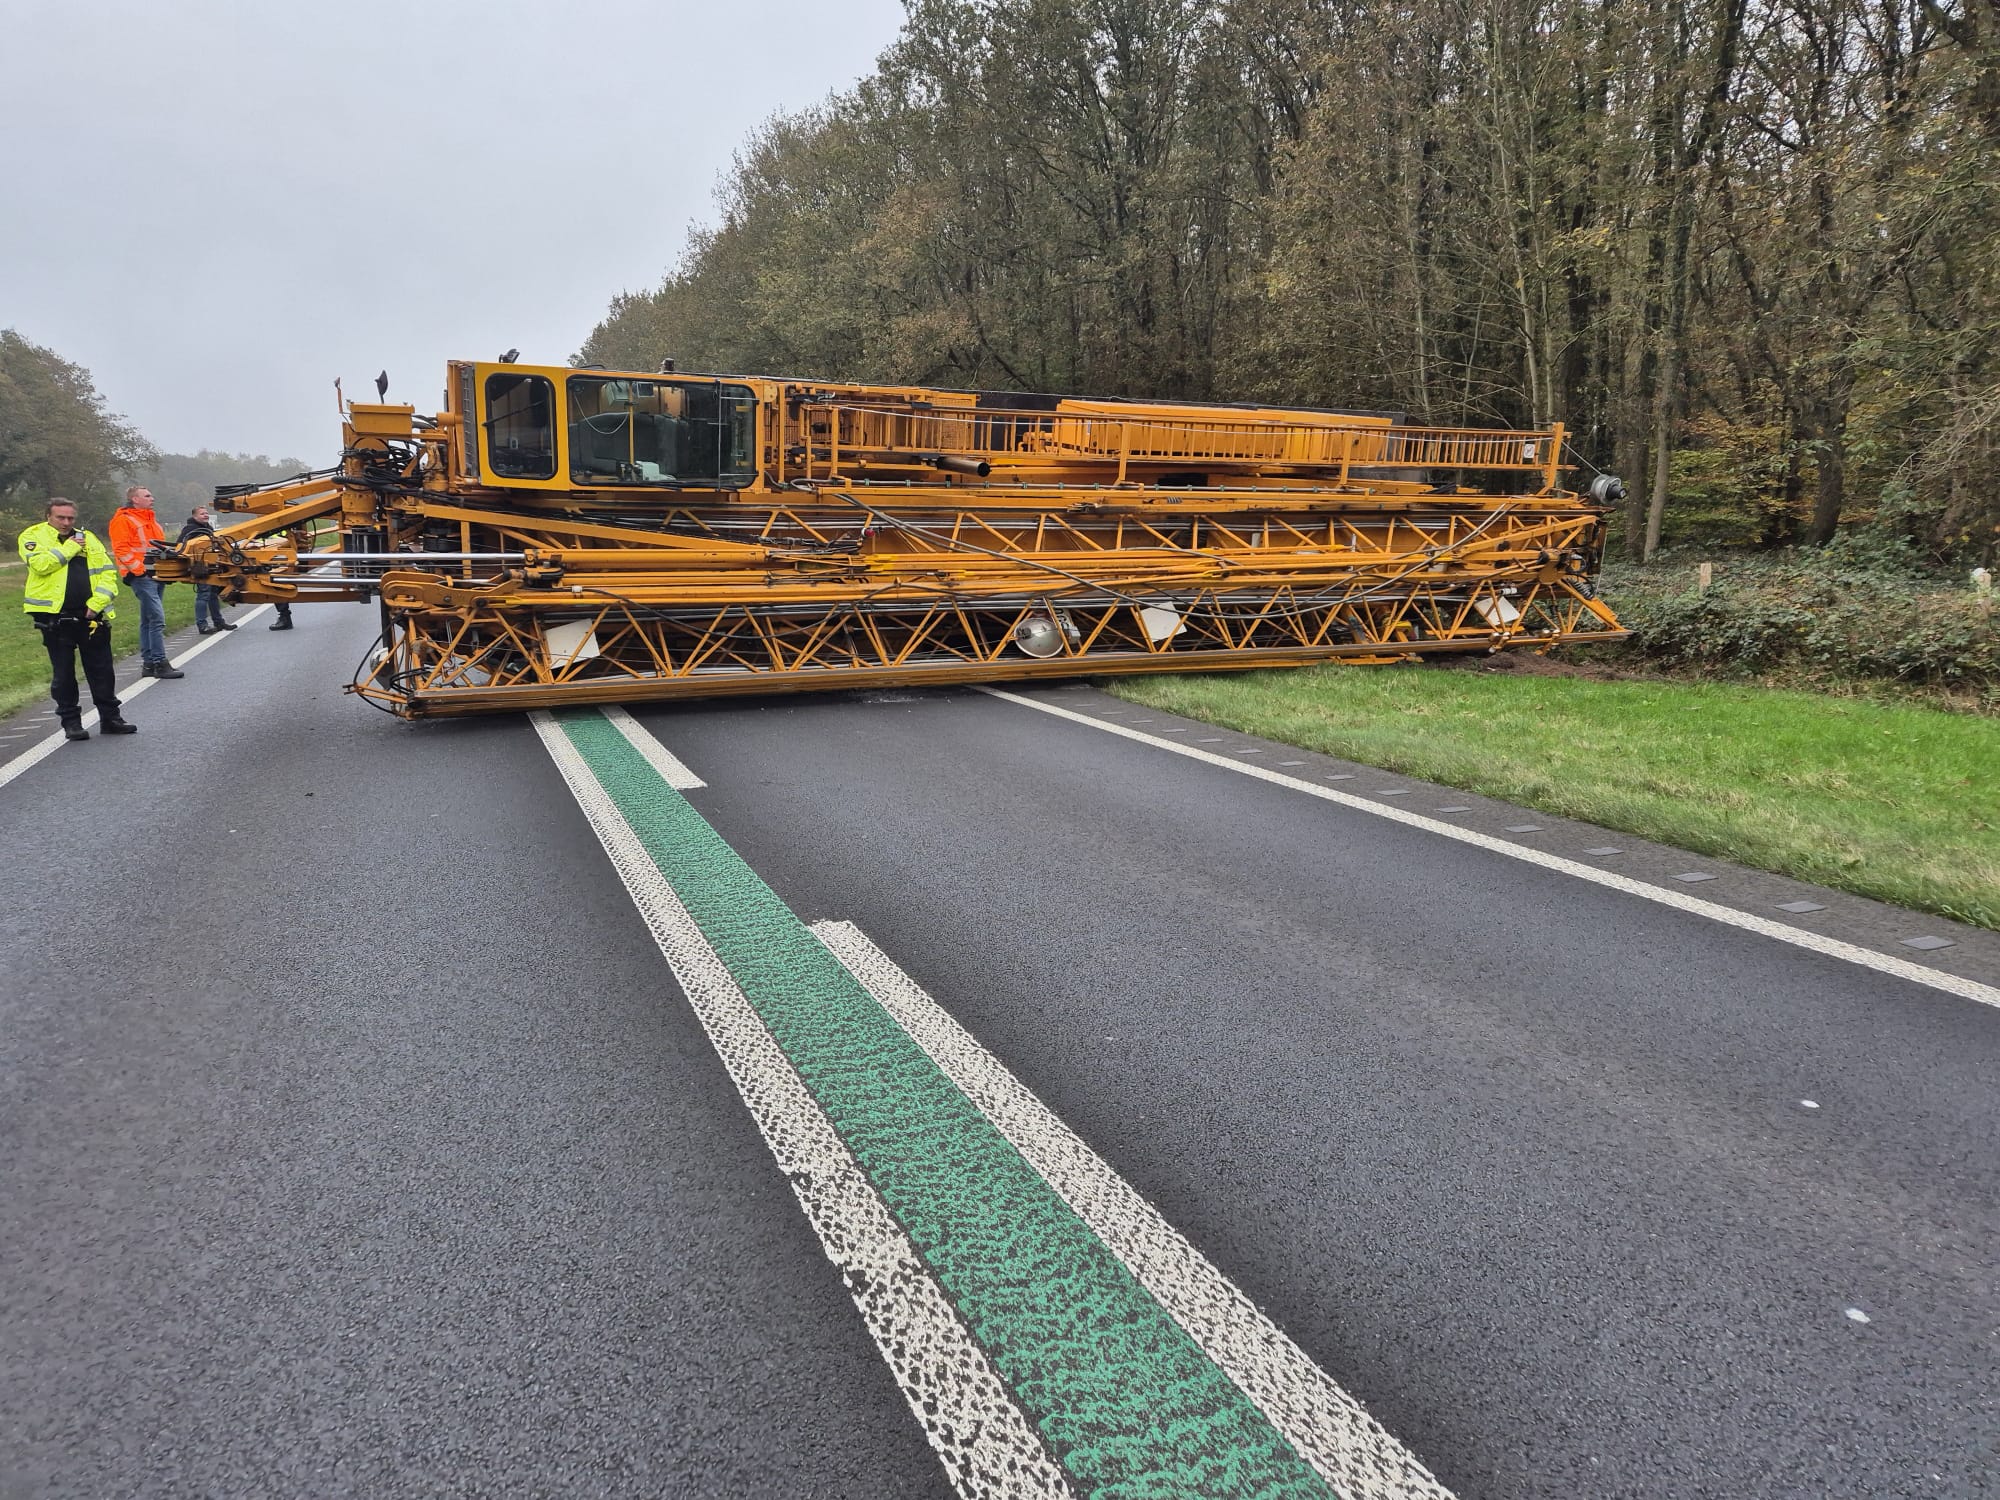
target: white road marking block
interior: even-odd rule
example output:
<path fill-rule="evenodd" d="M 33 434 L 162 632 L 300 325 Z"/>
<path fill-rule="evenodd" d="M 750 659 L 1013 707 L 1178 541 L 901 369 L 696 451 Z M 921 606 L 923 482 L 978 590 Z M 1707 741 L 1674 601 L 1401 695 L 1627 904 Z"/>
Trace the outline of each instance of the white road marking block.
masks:
<path fill-rule="evenodd" d="M 1300 1455 L 1347 1500 L 1450 1500 L 1450 1494 L 1411 1452 L 1381 1426 L 1140 1195 L 851 922 L 822 921 L 811 930 L 1081 1218 L 1226 1375 L 1244 1391 Z"/>
<path fill-rule="evenodd" d="M 833 1264 L 837 1266 L 886 1363 L 959 1494 L 1004 1500 L 1069 1500 L 1075 1494 L 1059 1467 L 798 1074 L 608 794 L 552 716 L 539 710 L 530 718 L 652 934 Z"/>
<path fill-rule="evenodd" d="M 679 792 L 704 788 L 708 785 L 622 707 L 612 706 L 599 710 L 653 767 L 668 785 Z"/>
<path fill-rule="evenodd" d="M 1360 812 L 1399 823 L 1785 943 L 2000 1009 L 2000 987 L 1994 986 L 1591 866 L 1523 845 L 1484 835 L 1414 812 L 1301 780 L 1267 766 L 1251 765 L 990 686 L 978 690 L 994 697 L 1246 776 L 1257 778 Z"/>

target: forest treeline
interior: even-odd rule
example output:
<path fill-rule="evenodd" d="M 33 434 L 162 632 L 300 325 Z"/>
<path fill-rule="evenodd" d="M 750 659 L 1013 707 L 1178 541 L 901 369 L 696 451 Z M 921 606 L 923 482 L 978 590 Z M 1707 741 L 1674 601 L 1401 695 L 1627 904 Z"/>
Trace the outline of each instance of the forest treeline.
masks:
<path fill-rule="evenodd" d="M 772 120 L 743 147 L 719 194 L 719 210 L 656 290 L 617 297 L 577 361 L 926 383 L 1390 408 L 1431 423 L 1569 425 L 1579 461 L 1624 475 L 1632 493 L 1616 535 L 1634 556 L 1681 532 L 1720 542 L 1824 541 L 1858 518 L 1917 543 L 1936 560 L 1992 556 L 2000 523 L 2000 214 L 2000 5 L 1978 0 L 910 0 L 904 26 L 869 78 L 817 108 Z"/>
<path fill-rule="evenodd" d="M 306 467 L 300 460 L 204 451 L 189 455 L 160 452 L 131 422 L 112 412 L 85 368 L 9 329 L 0 329 L 0 533 L 10 558 L 17 533 L 43 518 L 48 499 L 59 495 L 77 502 L 83 523 L 101 531 L 130 483 L 151 489 L 158 512 L 171 533 L 196 505 L 209 502 L 219 484 L 266 483 L 294 475 Z"/>

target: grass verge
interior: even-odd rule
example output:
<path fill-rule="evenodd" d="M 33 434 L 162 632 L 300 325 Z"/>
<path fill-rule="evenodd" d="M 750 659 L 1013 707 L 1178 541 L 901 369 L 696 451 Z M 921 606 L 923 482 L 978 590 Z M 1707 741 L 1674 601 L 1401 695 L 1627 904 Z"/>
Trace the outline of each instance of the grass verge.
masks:
<path fill-rule="evenodd" d="M 1410 667 L 1368 669 L 1336 665 L 1287 671 L 1121 678 L 1105 685 L 1122 698 L 1263 737 L 1488 795 L 1687 849 L 2000 930 L 2000 721 L 1929 709 L 1722 683 L 1600 681 L 1574 677 Z"/>
<path fill-rule="evenodd" d="M 7 611 L 0 619 L 0 717 L 10 714 L 24 705 L 47 697 L 49 686 L 49 660 L 40 633 L 21 609 L 17 577 L 15 590 L 0 586 L 0 609 Z M 122 658 L 138 651 L 138 600 L 123 587 L 114 605 L 113 644 L 115 657 Z M 192 621 L 194 598 L 192 585 L 168 585 L 163 596 L 166 630 L 171 633 Z"/>

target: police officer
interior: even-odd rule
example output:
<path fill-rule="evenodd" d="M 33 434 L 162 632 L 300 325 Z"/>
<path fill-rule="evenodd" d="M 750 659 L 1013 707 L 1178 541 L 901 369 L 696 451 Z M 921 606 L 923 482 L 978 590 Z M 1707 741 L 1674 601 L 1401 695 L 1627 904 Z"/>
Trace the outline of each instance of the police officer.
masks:
<path fill-rule="evenodd" d="M 65 736 L 72 741 L 89 740 L 90 732 L 82 727 L 75 660 L 79 655 L 105 734 L 134 734 L 137 728 L 121 717 L 111 643 L 112 601 L 117 593 L 117 567 L 97 536 L 78 528 L 75 503 L 59 496 L 48 503 L 45 522 L 27 528 L 19 538 L 19 551 L 27 570 L 23 609 L 42 632 L 52 668 L 51 692 Z"/>

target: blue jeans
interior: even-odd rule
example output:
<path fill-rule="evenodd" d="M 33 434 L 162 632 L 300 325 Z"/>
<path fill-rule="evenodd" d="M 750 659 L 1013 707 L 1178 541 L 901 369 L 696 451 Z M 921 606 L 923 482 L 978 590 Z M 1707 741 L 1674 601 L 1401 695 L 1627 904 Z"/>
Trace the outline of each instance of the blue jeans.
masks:
<path fill-rule="evenodd" d="M 148 664 L 165 663 L 167 658 L 164 640 L 164 614 L 162 600 L 162 585 L 150 574 L 140 574 L 129 578 L 129 584 L 138 601 L 140 610 L 140 640 L 142 660 Z"/>
<path fill-rule="evenodd" d="M 204 584 L 196 584 L 195 620 L 198 628 L 218 628 L 223 625 L 224 619 L 219 588 Z"/>

